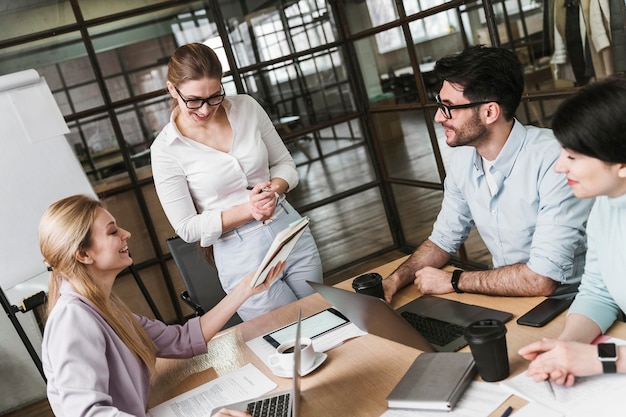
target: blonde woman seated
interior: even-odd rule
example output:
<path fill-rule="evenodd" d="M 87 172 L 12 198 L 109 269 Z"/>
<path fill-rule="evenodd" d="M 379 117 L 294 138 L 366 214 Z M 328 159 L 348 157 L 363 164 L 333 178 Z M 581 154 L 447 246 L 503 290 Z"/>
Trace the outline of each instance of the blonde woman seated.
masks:
<path fill-rule="evenodd" d="M 167 325 L 159 321 L 133 314 L 111 290 L 118 274 L 133 263 L 129 255 L 128 239 L 132 236 L 128 231 L 118 226 L 114 218 L 98 201 L 84 195 L 76 195 L 58 201 L 51 205 L 42 217 L 39 228 L 40 248 L 46 262 L 52 269 L 50 278 L 48 316 L 43 337 L 42 360 L 47 382 L 47 395 L 53 411 L 57 416 L 146 416 L 150 378 L 154 370 L 156 357 L 187 358 L 207 352 L 207 343 L 249 297 L 267 289 L 284 267 L 283 263 L 273 268 L 264 284 L 254 289 L 248 285 L 253 273 L 248 274 L 219 304 L 201 317 L 193 318 L 183 325 Z M 245 412 L 222 410 L 220 416 L 248 416 Z"/>

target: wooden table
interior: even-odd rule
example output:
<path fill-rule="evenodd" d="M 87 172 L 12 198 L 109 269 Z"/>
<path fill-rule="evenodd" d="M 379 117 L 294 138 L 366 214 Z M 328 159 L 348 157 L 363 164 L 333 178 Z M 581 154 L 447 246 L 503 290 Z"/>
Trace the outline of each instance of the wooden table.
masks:
<path fill-rule="evenodd" d="M 379 417 L 387 408 L 386 397 L 421 351 L 373 335 L 367 334 L 327 351 L 328 359 L 319 369 L 302 379 L 302 417 L 340 416 Z M 149 407 L 153 406 L 215 378 L 233 371 L 248 363 L 252 363 L 279 385 L 276 391 L 290 388 L 291 380 L 274 376 L 270 370 L 247 346 L 245 342 L 296 320 L 298 307 L 301 307 L 303 318 L 330 306 L 319 294 L 315 294 L 219 333 L 209 344 L 209 353 L 189 360 L 158 359 L 157 374 L 151 392 Z M 515 317 L 507 323 L 507 340 L 511 377 L 524 371 L 528 363 L 516 353 L 519 348 L 544 336 L 555 337 L 560 333 L 565 316 L 565 312 L 543 328 L 536 328 L 516 325 L 516 319 L 543 299 L 543 297 L 499 297 L 454 293 L 443 296 L 446 298 L 503 310 L 513 313 Z M 412 285 L 397 294 L 392 303 L 393 307 L 397 308 L 421 295 Z M 373 270 L 386 278 L 405 258 L 401 258 Z M 520 406 L 526 402 L 520 398 L 513 397 L 491 414 L 498 417 L 507 405 Z M 621 338 L 626 338 L 626 323 L 616 323 L 608 333 Z M 337 287 L 351 290 L 351 279 L 337 285 Z M 461 351 L 470 351 L 467 347 Z"/>

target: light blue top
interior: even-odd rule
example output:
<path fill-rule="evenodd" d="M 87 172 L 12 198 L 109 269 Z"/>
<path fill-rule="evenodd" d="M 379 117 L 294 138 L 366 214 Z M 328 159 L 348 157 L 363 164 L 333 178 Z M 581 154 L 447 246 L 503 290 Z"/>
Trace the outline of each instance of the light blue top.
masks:
<path fill-rule="evenodd" d="M 455 253 L 468 236 L 472 226 L 476 225 L 478 232 L 492 255 L 493 268 L 525 262 L 531 270 L 561 283 L 574 283 L 579 281 L 583 271 L 586 247 L 585 224 L 593 201 L 575 198 L 563 174 L 556 173 L 553 167 L 562 149 L 551 130 L 522 125 L 517 119 L 506 143 L 490 169 L 496 185 L 496 191 L 491 195 L 484 171 L 481 157 L 473 147 L 461 147 L 455 151 L 452 161 L 448 166 L 442 208 L 434 225 L 430 240 L 445 251 Z"/>
<path fill-rule="evenodd" d="M 588 243 L 589 247 L 586 258 L 586 265 L 578 293 L 567 314 L 580 313 L 592 319 L 601 329 L 603 333 L 607 330 L 616 319 L 619 309 L 626 310 L 626 194 L 616 198 L 602 197 L 597 198 L 588 220 Z"/>

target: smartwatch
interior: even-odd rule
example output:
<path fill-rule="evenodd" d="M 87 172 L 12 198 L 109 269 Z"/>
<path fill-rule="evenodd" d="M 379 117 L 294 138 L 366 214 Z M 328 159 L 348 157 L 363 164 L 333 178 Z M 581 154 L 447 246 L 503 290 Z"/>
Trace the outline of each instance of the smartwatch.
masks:
<path fill-rule="evenodd" d="M 460 290 L 458 286 L 458 283 L 462 272 L 464 272 L 463 270 L 457 269 L 453 271 L 452 275 L 451 284 L 455 292 L 461 294 L 459 293 L 464 293 L 464 291 Z"/>
<path fill-rule="evenodd" d="M 598 358 L 602 364 L 604 373 L 616 373 L 616 362 L 618 358 L 617 352 L 617 348 L 616 344 L 612 343 L 598 343 L 597 346 L 598 354 Z"/>

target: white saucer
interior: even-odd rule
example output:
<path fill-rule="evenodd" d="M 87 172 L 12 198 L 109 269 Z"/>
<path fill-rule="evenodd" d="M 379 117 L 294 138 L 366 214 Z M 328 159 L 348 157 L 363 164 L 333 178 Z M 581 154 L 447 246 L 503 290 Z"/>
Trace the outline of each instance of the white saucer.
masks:
<path fill-rule="evenodd" d="M 301 376 L 305 376 L 307 375 L 319 367 L 327 358 L 327 354 L 323 353 L 316 353 L 314 362 L 310 368 L 302 372 Z M 290 369 L 285 369 L 280 366 L 273 366 L 275 367 L 270 366 L 270 368 L 275 375 L 280 377 L 289 378 L 293 377 L 293 371 Z"/>

